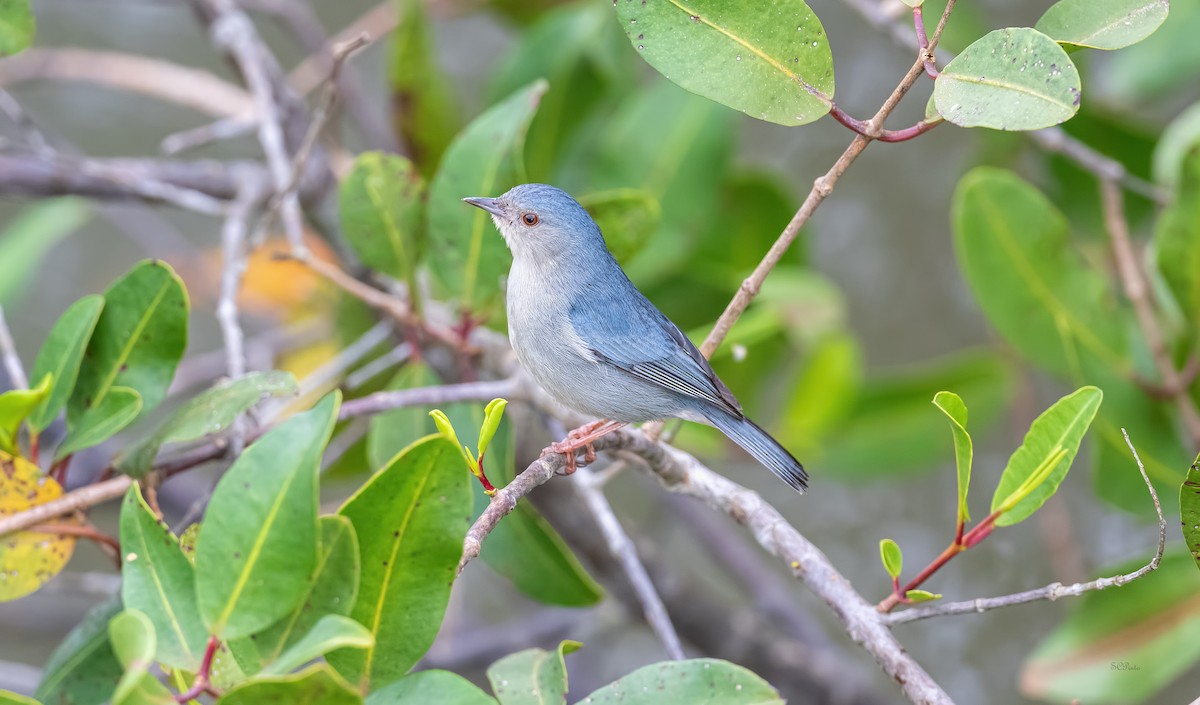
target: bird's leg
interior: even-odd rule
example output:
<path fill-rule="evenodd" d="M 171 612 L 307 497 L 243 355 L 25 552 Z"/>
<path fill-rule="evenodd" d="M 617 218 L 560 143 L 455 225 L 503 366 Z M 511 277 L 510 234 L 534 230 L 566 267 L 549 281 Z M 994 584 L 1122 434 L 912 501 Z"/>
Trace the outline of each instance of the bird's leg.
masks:
<path fill-rule="evenodd" d="M 566 462 L 565 474 L 572 474 L 577 468 L 576 452 L 581 448 L 585 450 L 585 462 L 589 464 L 595 461 L 596 456 L 593 441 L 626 425 L 627 422 L 615 421 L 607 419 L 601 419 L 584 425 L 569 432 L 566 440 L 553 443 L 542 454 L 550 452 L 563 455 Z"/>

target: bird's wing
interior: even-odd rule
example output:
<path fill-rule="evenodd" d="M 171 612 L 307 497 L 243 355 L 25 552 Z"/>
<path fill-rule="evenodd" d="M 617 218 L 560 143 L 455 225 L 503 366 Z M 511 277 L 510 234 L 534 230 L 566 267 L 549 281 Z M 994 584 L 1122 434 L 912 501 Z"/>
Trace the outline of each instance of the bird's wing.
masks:
<path fill-rule="evenodd" d="M 570 310 L 570 321 L 573 329 L 597 360 L 606 362 L 635 376 L 667 389 L 714 404 L 739 419 L 742 415 L 740 404 L 712 369 L 709 363 L 691 341 L 635 288 L 630 284 L 626 287 L 588 291 Z"/>

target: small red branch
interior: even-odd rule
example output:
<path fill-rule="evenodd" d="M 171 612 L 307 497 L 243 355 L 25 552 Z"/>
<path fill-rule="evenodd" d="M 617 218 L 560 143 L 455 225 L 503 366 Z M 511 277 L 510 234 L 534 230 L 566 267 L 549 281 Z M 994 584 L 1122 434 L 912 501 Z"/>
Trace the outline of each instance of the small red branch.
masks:
<path fill-rule="evenodd" d="M 109 546 L 119 554 L 120 550 L 120 545 L 117 539 L 99 530 L 90 524 L 79 525 L 75 524 L 67 524 L 45 523 L 33 527 L 29 530 L 38 533 L 73 536 L 88 539 L 100 544 Z"/>
<path fill-rule="evenodd" d="M 831 104 L 830 114 L 840 123 L 856 133 L 877 141 L 892 143 L 910 140 L 941 124 L 942 120 L 930 121 L 921 121 L 912 126 L 899 130 L 881 129 L 874 135 L 867 123 L 852 117 L 835 104 Z"/>
<path fill-rule="evenodd" d="M 66 485 L 67 475 L 73 455 L 69 454 L 52 464 L 49 474 L 53 478 L 65 489 Z"/>
<path fill-rule="evenodd" d="M 925 71 L 930 78 L 935 79 L 940 75 L 935 62 L 935 58 L 929 48 L 929 43 L 923 18 L 923 11 L 921 6 L 917 6 L 912 9 L 915 31 L 918 41 L 918 45 L 924 64 Z"/>
<path fill-rule="evenodd" d="M 878 611 L 885 613 L 889 612 L 899 604 L 908 603 L 906 596 L 909 591 L 919 587 L 943 566 L 960 553 L 977 545 L 993 531 L 996 521 L 1002 513 L 998 511 L 990 514 L 964 535 L 962 522 L 958 524 L 955 540 L 911 581 L 901 589 L 897 578 L 893 582 L 893 593 L 876 605 Z"/>
<path fill-rule="evenodd" d="M 486 476 L 484 469 L 484 458 L 481 454 L 477 462 L 477 469 L 478 471 L 476 475 L 484 489 L 485 493 L 489 496 L 495 495 L 496 489 L 488 479 Z"/>
<path fill-rule="evenodd" d="M 29 457 L 31 462 L 35 465 L 39 465 L 39 455 L 40 451 L 39 444 L 39 434 L 31 430 L 29 436 Z"/>
<path fill-rule="evenodd" d="M 199 671 L 196 675 L 192 685 L 188 690 L 174 697 L 177 703 L 185 703 L 194 699 L 207 691 L 209 686 L 212 663 L 219 644 L 219 639 L 215 635 L 210 637 Z"/>

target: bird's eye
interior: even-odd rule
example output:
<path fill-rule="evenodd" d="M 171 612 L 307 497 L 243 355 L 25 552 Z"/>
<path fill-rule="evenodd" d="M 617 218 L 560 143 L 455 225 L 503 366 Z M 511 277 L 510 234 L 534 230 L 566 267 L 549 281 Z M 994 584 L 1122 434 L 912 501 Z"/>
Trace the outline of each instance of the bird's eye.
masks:
<path fill-rule="evenodd" d="M 537 225 L 540 221 L 539 217 L 536 213 L 528 212 L 523 215 L 522 218 L 523 222 L 528 226 L 532 227 Z"/>

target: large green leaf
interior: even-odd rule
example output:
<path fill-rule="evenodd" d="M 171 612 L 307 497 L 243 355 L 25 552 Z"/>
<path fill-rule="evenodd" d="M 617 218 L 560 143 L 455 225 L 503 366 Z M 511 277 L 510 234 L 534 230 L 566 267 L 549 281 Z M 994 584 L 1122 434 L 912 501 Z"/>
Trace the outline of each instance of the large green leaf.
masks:
<path fill-rule="evenodd" d="M 283 652 L 311 632 L 319 620 L 328 615 L 348 615 L 353 607 L 357 592 L 360 569 L 358 547 L 353 527 L 345 516 L 321 516 L 319 523 L 321 539 L 316 568 L 307 581 L 304 597 L 300 603 L 290 614 L 262 631 L 232 642 L 230 646 L 243 669 L 251 673 L 259 671 L 263 665 L 275 662 Z"/>
<path fill-rule="evenodd" d="M 318 548 L 316 477 L 322 453 L 336 419 L 340 395 L 336 392 L 325 397 L 311 411 L 297 415 L 268 432 L 241 455 L 217 485 L 202 524 L 195 551 L 196 586 L 201 613 L 211 632 L 229 640 L 267 627 L 293 611 L 305 597 L 308 579 L 316 568 Z"/>
<path fill-rule="evenodd" d="M 359 705 L 363 702 L 362 695 L 355 690 L 326 664 L 318 664 L 294 674 L 260 678 L 241 684 L 227 692 L 217 701 L 217 705 Z"/>
<path fill-rule="evenodd" d="M 934 396 L 933 403 L 950 421 L 954 443 L 957 478 L 958 504 L 958 519 L 960 523 L 969 520 L 967 498 L 972 466 L 973 450 L 972 440 L 966 428 L 968 416 L 967 408 L 960 397 L 953 392 L 941 391 Z"/>
<path fill-rule="evenodd" d="M 952 218 L 956 250 L 964 276 L 988 318 L 1006 340 L 1036 364 L 1065 378 L 1079 373 L 1078 356 L 1082 351 L 1117 370 L 1127 369 L 1123 323 L 1104 276 L 1086 267 L 1071 247 L 1066 223 L 1061 214 L 1038 190 L 1010 172 L 982 166 L 967 173 L 960 181 L 954 199 Z"/>
<path fill-rule="evenodd" d="M 56 449 L 56 460 L 90 447 L 100 444 L 126 427 L 136 419 L 144 408 L 143 399 L 137 391 L 124 386 L 112 386 L 98 404 L 92 406 L 79 422 L 73 428 L 68 423 L 68 433 L 62 444 Z"/>
<path fill-rule="evenodd" d="M 562 641 L 554 652 L 538 648 L 529 649 L 504 657 L 487 668 L 488 679 L 501 705 L 558 705 L 566 701 L 568 682 L 564 656 L 581 648 L 580 642 Z"/>
<path fill-rule="evenodd" d="M 1154 694 L 1195 665 L 1200 656 L 1200 641 L 1194 637 L 1200 626 L 1200 597 L 1197 593 L 1197 575 L 1186 555 L 1168 554 L 1158 570 L 1124 586 L 1089 592 L 1078 599 L 1070 616 L 1039 645 L 1026 661 L 1020 679 L 1020 689 L 1026 696 L 1057 703 L 1084 702 L 1100 705 L 1110 703 L 1155 702 Z M 1130 572 L 1142 566 L 1142 561 L 1105 569 L 1104 576 Z"/>
<path fill-rule="evenodd" d="M 0 306 L 12 304 L 27 290 L 31 280 L 41 269 L 41 262 L 54 246 L 86 222 L 89 210 L 84 200 L 73 198 L 55 198 L 41 201 L 23 210 L 0 234 Z M 28 10 L 27 0 L 0 0 L 0 56 L 15 52 L 5 50 L 6 43 L 12 38 L 6 38 L 6 20 L 11 22 L 14 17 L 8 13 L 18 12 L 21 6 Z M 29 29 L 32 33 L 32 14 Z"/>
<path fill-rule="evenodd" d="M 531 504 L 522 501 L 517 508 L 495 527 L 484 546 L 481 556 L 489 567 L 507 578 L 524 594 L 543 603 L 566 606 L 586 606 L 599 602 L 604 594 L 602 589 L 587 572 L 562 538 Z M 515 438 L 510 422 L 504 418 L 484 459 L 486 473 L 496 487 L 506 486 L 515 476 Z M 476 493 L 476 513 L 481 512 L 487 504 L 485 494 Z M 480 423 L 460 424 L 460 428 L 477 428 Z M 477 404 L 471 411 L 482 419 Z"/>
<path fill-rule="evenodd" d="M 687 703 L 691 705 L 783 705 L 785 701 L 767 682 L 747 669 L 729 662 L 716 659 L 695 659 L 691 660 L 664 662 L 643 667 L 592 693 L 579 701 L 591 705 L 659 705 L 663 703 Z"/>
<path fill-rule="evenodd" d="M 364 650 L 335 651 L 326 657 L 338 672 L 365 689 L 376 689 L 401 678 L 429 648 L 440 626 L 461 552 L 471 507 L 470 476 L 462 466 L 458 449 L 440 436 L 430 436 L 415 443 L 394 458 L 343 505 L 338 513 L 350 519 L 358 536 L 362 569 L 359 592 L 351 616 L 365 626 L 374 637 L 374 645 Z"/>
<path fill-rule="evenodd" d="M 413 673 L 386 687 L 372 692 L 366 700 L 367 705 L 425 705 L 436 702 L 440 705 L 497 705 L 497 701 L 466 679 L 454 673 L 438 670 L 431 670 Z"/>
<path fill-rule="evenodd" d="M 6 690 L 0 690 L 0 705 L 43 705 L 38 700 Z"/>
<path fill-rule="evenodd" d="M 128 608 L 111 619 L 108 626 L 109 639 L 116 657 L 125 670 L 117 684 L 112 699 L 112 705 L 167 705 L 174 702 L 174 698 L 164 685 L 149 671 L 154 662 L 157 648 L 156 632 L 150 619 L 140 611 Z"/>
<path fill-rule="evenodd" d="M 134 483 L 127 492 L 122 504 L 120 519 L 120 539 L 122 551 L 122 600 L 126 608 L 139 610 L 149 618 L 158 636 L 157 660 L 172 668 L 196 671 L 205 650 L 208 635 L 199 612 L 194 586 L 193 566 L 183 554 L 176 538 L 155 516 L 142 497 L 138 484 Z"/>
<path fill-rule="evenodd" d="M 340 615 L 325 615 L 306 634 L 282 654 L 262 672 L 266 675 L 282 675 L 334 650 L 343 648 L 358 649 L 369 648 L 373 642 L 372 634 L 362 625 L 347 617 Z"/>
<path fill-rule="evenodd" d="M 619 262 L 626 262 L 644 247 L 658 228 L 661 218 L 661 207 L 653 195 L 638 189 L 615 189 L 584 195 L 578 199 L 597 224 L 603 235 L 608 249 Z"/>
<path fill-rule="evenodd" d="M 410 161 L 403 156 L 374 152 L 364 152 L 356 158 L 350 174 L 342 181 L 339 198 L 342 228 L 348 242 L 365 265 L 412 286 L 415 284 L 414 274 L 421 256 L 424 219 L 424 182 Z"/>
<path fill-rule="evenodd" d="M 53 376 L 47 373 L 33 389 L 12 389 L 0 395 L 0 450 L 12 454 L 16 454 L 16 443 L 20 424 L 41 404 L 46 400 L 51 392 L 53 381 Z"/>
<path fill-rule="evenodd" d="M 529 172 L 537 180 L 550 173 L 560 158 L 567 139 L 588 121 L 603 115 L 615 94 L 635 88 L 637 72 L 641 67 L 632 54 L 615 14 L 604 4 L 585 1 L 565 4 L 544 13 L 526 30 L 505 57 L 489 87 L 489 100 L 496 101 L 541 77 L 548 81 L 549 89 L 541 101 L 527 135 L 526 162 Z"/>
<path fill-rule="evenodd" d="M 390 81 L 393 120 L 396 133 L 404 138 L 410 156 L 426 177 L 433 174 L 445 149 L 458 130 L 460 122 L 452 88 L 453 82 L 439 66 L 434 53 L 433 31 L 422 0 L 397 0 L 398 10 L 397 26 L 391 37 Z"/>
<path fill-rule="evenodd" d="M 1185 479 L 1179 490 L 1179 499 L 1182 531 L 1185 544 L 1196 564 L 1200 569 L 1200 456 L 1197 456 L 1189 470 Z"/>
<path fill-rule="evenodd" d="M 965 127 L 985 127 L 1002 130 L 1034 130 L 1058 124 L 1072 117 L 1079 110 L 1081 87 L 1078 71 L 1065 52 L 1053 39 L 1032 28 L 1007 28 L 993 31 L 972 44 L 945 66 L 934 85 L 934 99 L 938 112 L 950 122 Z"/>
<path fill-rule="evenodd" d="M 1148 39 L 1114 54 L 1104 63 L 1103 76 L 1107 102 L 1125 105 L 1149 103 L 1156 98 L 1171 99 L 1193 84 L 1192 80 L 1200 66 L 1200 44 L 1194 40 L 1200 30 L 1200 4 L 1192 2 L 1175 2 L 1162 26 Z"/>
<path fill-rule="evenodd" d="M 427 409 L 420 406 L 411 406 L 392 410 L 373 416 L 370 421 L 367 437 L 367 457 L 372 469 L 382 468 L 398 453 L 406 448 L 416 440 L 437 431 Z M 406 364 L 388 384 L 387 390 L 400 390 L 438 385 L 441 381 L 424 361 L 414 360 Z"/>
<path fill-rule="evenodd" d="M 784 409 L 779 440 L 795 453 L 806 455 L 816 452 L 829 434 L 839 428 L 854 409 L 863 374 L 860 348 L 856 340 L 847 333 L 837 332 L 823 336 L 813 347 L 807 356 L 804 367 L 799 370 L 795 383 L 790 386 L 790 394 Z"/>
<path fill-rule="evenodd" d="M 1175 199 L 1161 215 L 1155 233 L 1158 266 L 1192 331 L 1192 345 L 1200 344 L 1200 150 L 1193 150 L 1184 163 Z"/>
<path fill-rule="evenodd" d="M 1094 419 L 1103 399 L 1103 393 L 1095 387 L 1084 387 L 1059 400 L 1035 419 L 1020 446 L 1011 456 L 1003 472 L 993 497 L 992 512 L 1013 501 L 1015 495 L 1025 495 L 995 521 L 997 526 L 1013 525 L 1033 514 L 1057 489 L 1070 467 L 1084 435 Z"/>
<path fill-rule="evenodd" d="M 270 371 L 266 372 L 251 372 L 238 379 L 225 381 L 197 395 L 179 406 L 165 419 L 151 435 L 121 451 L 116 460 L 117 469 L 138 478 L 149 471 L 160 448 L 166 443 L 195 440 L 218 432 L 229 426 L 241 414 L 267 397 L 293 395 L 299 391 L 294 377 L 288 372 Z"/>
<path fill-rule="evenodd" d="M 1168 16 L 1169 0 L 1059 0 L 1046 11 L 1034 27 L 1062 44 L 1108 50 L 1119 49 L 1142 41 L 1160 27 Z"/>
<path fill-rule="evenodd" d="M 506 274 L 512 258 L 486 212 L 460 202 L 465 196 L 497 196 L 525 179 L 522 155 L 525 134 L 539 102 L 547 87 L 545 81 L 537 81 L 490 108 L 471 123 L 451 144 L 431 185 L 429 207 L 430 267 L 447 291 L 466 308 L 479 312 L 488 312 L 499 296 L 501 277 Z"/>
<path fill-rule="evenodd" d="M 899 474 L 935 469 L 939 463 L 954 457 L 952 437 L 945 433 L 945 419 L 930 407 L 930 399 L 939 391 L 952 388 L 972 410 L 972 425 L 977 434 L 1004 418 L 1015 387 L 1012 366 L 993 352 L 969 351 L 938 362 L 891 374 L 865 383 L 846 420 L 828 439 L 818 463 L 829 470 L 832 479 L 894 478 Z"/>
<path fill-rule="evenodd" d="M 70 396 L 75 386 L 85 351 L 104 305 L 104 298 L 99 295 L 88 295 L 76 301 L 56 321 L 41 348 L 33 366 L 31 375 L 33 379 L 40 379 L 47 374 L 52 375 L 55 382 L 49 395 L 30 416 L 28 422 L 33 430 L 40 433 L 54 421 Z"/>
<path fill-rule="evenodd" d="M 825 115 L 831 107 L 834 90 L 833 63 L 829 44 L 819 19 L 802 0 L 773 0 L 757 3 L 730 3 L 719 0 L 674 0 L 646 3 L 635 0 L 619 0 L 614 4 L 630 41 L 646 61 L 679 86 L 760 119 L 788 126 L 807 124 Z"/>
<path fill-rule="evenodd" d="M 51 655 L 45 667 L 35 695 L 42 702 L 57 705 L 102 705 L 110 700 L 123 669 L 112 650 L 107 631 L 109 622 L 122 608 L 119 597 L 114 597 L 92 608 L 68 634 Z"/>
<path fill-rule="evenodd" d="M 153 410 L 165 396 L 187 342 L 188 300 L 181 281 L 172 269 L 160 260 L 142 262 L 106 290 L 104 307 L 87 348 L 76 386 L 68 402 L 68 431 L 72 434 L 98 422 L 105 415 L 98 411 L 115 387 L 129 388 L 141 396 L 141 415 Z"/>

